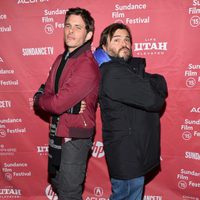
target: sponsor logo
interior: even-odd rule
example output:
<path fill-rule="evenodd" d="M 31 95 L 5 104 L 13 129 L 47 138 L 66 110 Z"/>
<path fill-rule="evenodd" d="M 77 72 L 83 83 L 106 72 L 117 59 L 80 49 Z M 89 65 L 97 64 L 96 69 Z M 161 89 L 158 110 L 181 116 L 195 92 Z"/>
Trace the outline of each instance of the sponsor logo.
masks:
<path fill-rule="evenodd" d="M 192 134 L 189 132 L 187 131 L 182 134 L 182 138 L 185 140 L 190 140 L 192 138 Z"/>
<path fill-rule="evenodd" d="M 0 189 L 0 198 L 3 198 L 1 199 L 6 198 L 19 198 L 23 195 L 22 194 L 20 189 L 10 188 L 2 188 L 4 189 Z"/>
<path fill-rule="evenodd" d="M 108 198 L 104 197 L 103 198 L 104 192 L 102 187 L 96 186 L 98 187 L 94 187 L 93 192 L 93 196 L 89 197 L 88 195 L 85 200 L 110 200 Z"/>
<path fill-rule="evenodd" d="M 190 112 L 195 113 L 200 113 L 200 107 L 193 107 Z"/>
<path fill-rule="evenodd" d="M 186 196 L 182 196 L 183 200 L 200 200 L 198 197 Z"/>
<path fill-rule="evenodd" d="M 15 71 L 14 70 L 4 69 L 0 69 L 0 75 L 10 74 L 14 74 Z"/>
<path fill-rule="evenodd" d="M 15 85 L 13 86 L 19 85 L 19 81 L 17 80 L 7 80 L 9 81 L 0 80 L 0 85 L 3 86 L 12 86 Z"/>
<path fill-rule="evenodd" d="M 49 200 L 58 200 L 58 196 L 56 194 L 53 190 L 51 186 L 52 185 L 48 185 L 46 188 L 45 192 L 46 196 Z"/>
<path fill-rule="evenodd" d="M 95 187 L 94 190 L 94 195 L 97 197 L 102 197 L 103 195 L 103 188 L 99 187 Z"/>
<path fill-rule="evenodd" d="M 4 20 L 7 19 L 7 15 L 5 14 L 0 14 L 0 20 Z"/>
<path fill-rule="evenodd" d="M 186 189 L 187 187 L 187 183 L 184 181 L 182 180 L 178 182 L 178 187 L 181 189 Z"/>
<path fill-rule="evenodd" d="M 190 88 L 190 87 L 194 87 L 196 84 L 196 82 L 195 78 L 189 77 L 186 81 L 186 86 Z"/>
<path fill-rule="evenodd" d="M 145 195 L 143 199 L 144 200 L 162 200 L 162 196 L 153 196 L 147 195 L 149 196 Z"/>
<path fill-rule="evenodd" d="M 10 181 L 11 181 L 13 177 L 12 174 L 13 173 L 6 173 L 4 174 L 5 180 Z"/>
<path fill-rule="evenodd" d="M 103 147 L 103 143 L 99 141 L 95 141 L 97 142 L 94 142 L 92 149 L 93 150 L 92 155 L 92 156 L 96 158 L 99 158 L 103 157 L 105 153 L 104 152 Z"/>
<path fill-rule="evenodd" d="M 6 148 L 4 144 L 0 144 L 0 156 L 14 156 L 15 151 L 16 153 L 16 148 Z"/>
<path fill-rule="evenodd" d="M 5 124 L 19 123 L 22 123 L 22 119 L 20 118 L 9 118 L 5 119 L 0 119 L 0 123 Z"/>
<path fill-rule="evenodd" d="M 3 174 L 4 172 L 4 178 L 9 181 L 13 179 L 13 177 L 29 177 L 33 174 L 29 171 L 25 171 L 26 168 L 28 168 L 28 164 L 26 163 L 19 163 L 16 162 L 12 163 L 4 163 L 2 169 Z"/>
<path fill-rule="evenodd" d="M 60 15 L 65 15 L 68 9 L 60 9 L 58 8 L 54 10 L 49 10 L 45 9 L 44 11 L 44 15 L 47 16 Z"/>
<path fill-rule="evenodd" d="M 157 39 L 155 38 L 146 38 L 144 42 L 136 43 L 138 42 L 134 43 L 134 52 L 138 55 L 163 55 L 168 49 L 168 42 L 162 41 L 157 41 Z"/>
<path fill-rule="evenodd" d="M 39 56 L 48 55 L 53 55 L 54 49 L 54 47 L 39 47 L 35 48 L 23 48 L 22 51 L 22 55 L 25 56 L 34 56 L 41 55 Z"/>
<path fill-rule="evenodd" d="M 17 3 L 18 4 L 29 4 L 40 3 L 44 3 L 50 1 L 48 0 L 18 0 Z"/>
<path fill-rule="evenodd" d="M 200 125 L 200 119 L 198 120 L 193 120 L 185 119 L 185 124 L 198 125 Z"/>
<path fill-rule="evenodd" d="M 116 20 L 114 21 L 117 22 L 128 24 L 143 24 L 150 23 L 150 16 L 142 17 L 131 18 L 127 17 L 126 16 L 125 12 L 131 10 L 145 10 L 147 8 L 147 4 L 132 4 L 130 3 L 126 5 L 122 5 L 116 4 L 115 7 L 114 11 L 111 13 L 111 17 Z"/>
<path fill-rule="evenodd" d="M 37 153 L 39 153 L 39 155 L 48 155 L 48 145 L 47 144 L 44 146 L 37 146 Z"/>
<path fill-rule="evenodd" d="M 188 159 L 196 160 L 200 160 L 200 153 L 194 152 L 190 152 L 186 151 L 185 154 L 185 158 Z"/>
<path fill-rule="evenodd" d="M 200 173 L 193 170 L 193 171 L 182 169 L 181 170 L 181 174 L 192 175 L 190 176 L 200 177 Z"/>
<path fill-rule="evenodd" d="M 200 24 L 200 17 L 198 16 L 192 16 L 190 20 L 190 25 L 193 27 L 198 27 Z"/>
<path fill-rule="evenodd" d="M 0 137 L 5 137 L 6 135 L 6 131 L 4 129 L 0 129 Z"/>
<path fill-rule="evenodd" d="M 0 108 L 11 108 L 11 101 L 9 100 L 4 100 L 0 101 Z"/>
<path fill-rule="evenodd" d="M 148 7 L 147 6 L 146 4 L 133 4 L 129 3 L 128 5 L 121 5 L 117 4 L 115 5 L 115 9 L 116 11 L 121 10 L 119 11 L 126 10 L 144 10 Z"/>
<path fill-rule="evenodd" d="M 44 28 L 45 32 L 45 33 L 49 34 L 53 34 L 54 30 L 54 28 L 52 24 L 46 24 Z"/>
<path fill-rule="evenodd" d="M 7 25 L 9 26 L 1 26 L 0 28 L 0 32 L 11 32 L 12 30 L 12 29 L 11 25 Z"/>

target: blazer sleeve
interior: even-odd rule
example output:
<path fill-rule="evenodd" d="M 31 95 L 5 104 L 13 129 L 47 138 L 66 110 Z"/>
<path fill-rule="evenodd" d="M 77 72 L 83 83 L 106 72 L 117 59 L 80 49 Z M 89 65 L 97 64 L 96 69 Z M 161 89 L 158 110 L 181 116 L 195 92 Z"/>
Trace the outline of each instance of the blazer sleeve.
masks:
<path fill-rule="evenodd" d="M 102 74 L 102 84 L 101 88 L 105 96 L 113 100 L 135 107 L 143 109 L 148 111 L 159 112 L 164 104 L 166 96 L 165 92 L 162 93 L 162 91 L 166 91 L 166 83 L 163 77 L 157 74 L 157 76 L 152 78 L 151 75 L 147 77 L 143 78 L 128 69 L 124 66 L 117 66 L 117 63 L 114 64 L 109 66 L 104 65 L 104 69 L 106 68 L 106 70 L 101 70 Z"/>
<path fill-rule="evenodd" d="M 65 82 L 59 90 L 57 94 L 53 94 L 48 92 L 41 96 L 39 100 L 39 104 L 42 109 L 48 112 L 59 115 L 63 113 L 67 110 L 72 107 L 87 96 L 93 89 L 98 84 L 97 69 L 98 71 L 96 64 L 89 59 L 84 59 L 80 60 L 80 64 L 73 73 L 72 77 L 69 79 L 65 80 Z"/>

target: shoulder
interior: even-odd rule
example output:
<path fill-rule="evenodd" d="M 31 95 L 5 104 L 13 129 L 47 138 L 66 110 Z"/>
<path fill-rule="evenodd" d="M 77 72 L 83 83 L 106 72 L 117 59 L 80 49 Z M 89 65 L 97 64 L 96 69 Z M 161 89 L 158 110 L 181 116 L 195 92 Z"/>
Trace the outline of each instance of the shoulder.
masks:
<path fill-rule="evenodd" d="M 142 65 L 140 64 L 146 65 L 146 59 L 145 58 L 137 57 L 132 57 L 131 59 L 131 63 L 134 63 L 136 65 Z"/>

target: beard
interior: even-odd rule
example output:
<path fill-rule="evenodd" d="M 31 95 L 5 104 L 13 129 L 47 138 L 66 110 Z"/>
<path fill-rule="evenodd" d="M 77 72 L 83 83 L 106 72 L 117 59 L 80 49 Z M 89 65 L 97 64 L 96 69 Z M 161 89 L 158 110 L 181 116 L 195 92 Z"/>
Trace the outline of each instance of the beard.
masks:
<path fill-rule="evenodd" d="M 114 57 L 123 58 L 126 62 L 132 55 L 132 50 L 126 47 L 124 47 L 120 48 L 117 52 L 115 49 L 109 49 L 108 51 L 109 55 L 113 56 Z"/>

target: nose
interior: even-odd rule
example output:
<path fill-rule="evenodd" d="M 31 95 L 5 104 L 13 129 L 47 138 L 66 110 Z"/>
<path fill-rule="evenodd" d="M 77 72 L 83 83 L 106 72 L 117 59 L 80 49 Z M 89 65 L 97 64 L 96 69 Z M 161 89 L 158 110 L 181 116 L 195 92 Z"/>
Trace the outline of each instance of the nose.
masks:
<path fill-rule="evenodd" d="M 127 42 L 124 40 L 121 41 L 121 46 L 123 47 L 127 47 Z"/>
<path fill-rule="evenodd" d="M 73 32 L 73 27 L 71 26 L 70 25 L 69 30 L 70 33 Z"/>

